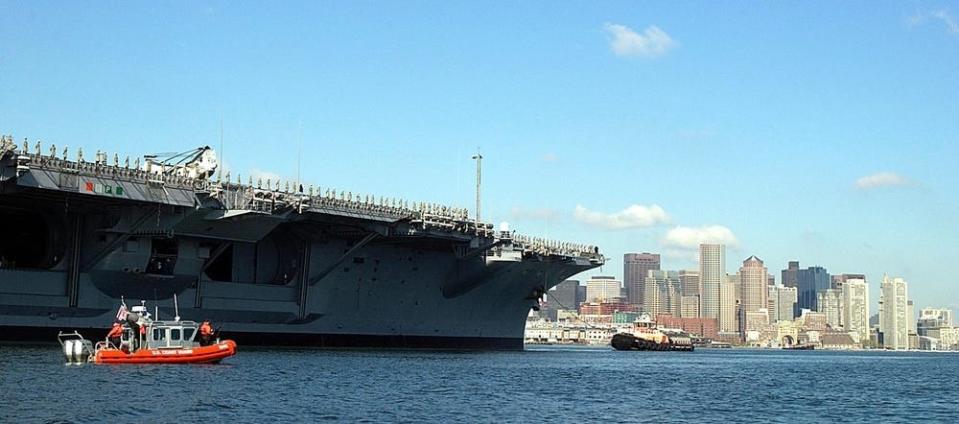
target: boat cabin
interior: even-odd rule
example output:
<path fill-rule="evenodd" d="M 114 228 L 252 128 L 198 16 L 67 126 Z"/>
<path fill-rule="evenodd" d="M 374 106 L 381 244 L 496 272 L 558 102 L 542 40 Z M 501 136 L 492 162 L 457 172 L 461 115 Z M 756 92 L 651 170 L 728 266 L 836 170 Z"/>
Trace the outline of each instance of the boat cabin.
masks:
<path fill-rule="evenodd" d="M 160 349 L 167 348 L 190 348 L 198 346 L 200 344 L 194 341 L 199 324 L 192 321 L 156 321 L 152 323 L 147 339 L 147 347 Z"/>
<path fill-rule="evenodd" d="M 120 341 L 120 348 L 129 351 L 145 348 L 156 349 L 166 349 L 191 348 L 200 346 L 197 336 L 199 324 L 193 321 L 152 321 L 149 326 L 144 338 L 136 340 L 139 336 L 130 326 L 125 325 Z M 130 349 L 131 345 L 135 348 Z"/>

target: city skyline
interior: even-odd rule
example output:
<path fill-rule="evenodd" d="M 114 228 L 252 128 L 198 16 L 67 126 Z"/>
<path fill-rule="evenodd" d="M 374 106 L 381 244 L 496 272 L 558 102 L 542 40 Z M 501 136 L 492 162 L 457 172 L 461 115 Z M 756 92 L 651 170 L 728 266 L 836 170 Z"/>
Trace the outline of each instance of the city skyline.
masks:
<path fill-rule="evenodd" d="M 551 297 L 544 298 L 545 315 L 531 313 L 530 317 L 545 317 L 553 323 L 533 324 L 533 342 L 556 340 L 556 328 L 578 329 L 578 323 L 597 324 L 606 329 L 591 333 L 593 339 L 602 338 L 603 331 L 612 331 L 625 325 L 656 326 L 663 331 L 690 331 L 698 337 L 746 346 L 765 347 L 848 349 L 866 349 L 880 347 L 886 349 L 954 350 L 959 348 L 959 333 L 953 323 L 954 310 L 927 306 L 918 311 L 916 303 L 909 296 L 907 279 L 884 275 L 880 283 L 877 313 L 872 316 L 867 278 L 864 274 L 845 273 L 832 275 L 822 266 L 801 268 L 798 261 L 789 261 L 781 273 L 790 285 L 775 284 L 762 260 L 754 255 L 744 260 L 735 275 L 726 270 L 724 244 L 700 244 L 699 272 L 649 268 L 645 280 L 643 301 L 638 303 L 627 298 L 623 283 L 610 276 L 594 276 L 581 287 L 578 280 L 565 280 L 551 292 L 568 300 L 554 303 Z M 570 293 L 581 288 L 586 291 L 585 302 L 569 303 Z M 574 332 L 571 339 L 562 339 L 568 342 L 582 341 L 583 333 Z M 636 262 L 638 255 L 626 253 L 623 260 Z M 646 252 L 641 255 L 647 259 L 655 258 L 659 268 L 658 255 Z M 700 284 L 699 275 L 703 275 L 705 284 Z"/>
<path fill-rule="evenodd" d="M 865 273 L 872 291 L 884 273 L 906 277 L 917 304 L 959 308 L 959 298 L 942 267 L 959 254 L 959 224 L 950 215 L 959 208 L 959 177 L 950 162 L 959 155 L 959 105 L 955 103 L 959 12 L 954 3 L 894 4 L 866 8 L 853 4 L 826 4 L 770 5 L 606 3 L 602 8 L 528 1 L 503 10 L 466 3 L 437 5 L 316 5 L 287 9 L 248 4 L 243 11 L 212 3 L 110 6 L 65 4 L 11 5 L 1 17 L 0 132 L 58 145 L 134 156 L 213 145 L 233 175 L 281 178 L 354 192 L 473 208 L 475 163 L 470 159 L 479 147 L 483 156 L 483 218 L 527 234 L 598 245 L 610 261 L 597 273 L 622 278 L 624 252 L 660 252 L 670 269 L 694 269 L 698 242 L 725 243 L 730 260 L 758 256 L 773 270 L 791 260 L 840 272 Z"/>

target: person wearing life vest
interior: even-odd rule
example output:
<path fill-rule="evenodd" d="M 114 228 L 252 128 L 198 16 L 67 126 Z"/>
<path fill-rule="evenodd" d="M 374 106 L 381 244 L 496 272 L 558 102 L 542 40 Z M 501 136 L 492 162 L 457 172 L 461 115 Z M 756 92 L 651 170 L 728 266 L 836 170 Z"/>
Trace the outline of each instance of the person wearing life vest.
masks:
<path fill-rule="evenodd" d="M 200 338 L 201 345 L 206 346 L 212 344 L 214 334 L 214 330 L 211 324 L 208 320 L 204 320 L 201 324 L 199 328 Z"/>
<path fill-rule="evenodd" d="M 122 334 L 123 330 L 122 326 L 119 322 L 115 322 L 109 332 L 107 338 L 111 345 L 115 347 L 119 347 Z"/>

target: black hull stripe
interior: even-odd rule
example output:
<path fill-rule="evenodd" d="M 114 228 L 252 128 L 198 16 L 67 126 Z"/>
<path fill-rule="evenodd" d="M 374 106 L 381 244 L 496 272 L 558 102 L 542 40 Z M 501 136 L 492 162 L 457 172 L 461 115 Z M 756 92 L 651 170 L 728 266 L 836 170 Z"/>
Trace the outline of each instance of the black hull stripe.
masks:
<path fill-rule="evenodd" d="M 221 336 L 236 341 L 241 349 L 245 346 L 284 346 L 334 348 L 426 349 L 453 350 L 523 350 L 523 338 L 459 337 L 343 334 L 268 333 L 224 331 Z M 0 341 L 9 342 L 49 343 L 56 341 L 58 329 L 47 327 L 0 326 Z M 76 329 L 87 338 L 96 340 L 106 336 L 106 329 Z M 71 327 L 63 331 L 74 331 Z"/>

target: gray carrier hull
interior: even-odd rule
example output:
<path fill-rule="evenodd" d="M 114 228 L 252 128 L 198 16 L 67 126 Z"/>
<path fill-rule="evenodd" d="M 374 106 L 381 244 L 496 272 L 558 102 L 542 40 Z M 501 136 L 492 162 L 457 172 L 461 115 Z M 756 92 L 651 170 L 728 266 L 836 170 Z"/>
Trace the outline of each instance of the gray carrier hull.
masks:
<path fill-rule="evenodd" d="M 181 317 L 216 322 L 223 334 L 243 344 L 480 349 L 522 349 L 525 317 L 549 288 L 568 277 L 604 263 L 596 248 L 529 239 L 472 222 L 461 211 L 437 206 L 357 197 L 278 188 L 203 181 L 188 177 L 155 176 L 117 166 L 84 164 L 7 149 L 0 157 L 0 340 L 51 340 L 60 329 L 105 330 L 114 319 L 121 296 L 130 304 L 144 300 L 159 307 L 160 317 L 173 317 L 173 294 L 178 297 Z"/>

